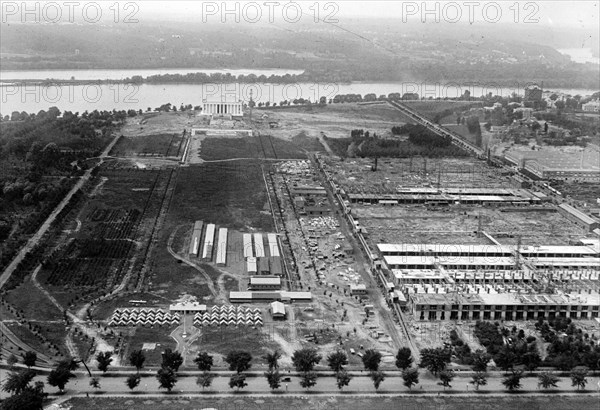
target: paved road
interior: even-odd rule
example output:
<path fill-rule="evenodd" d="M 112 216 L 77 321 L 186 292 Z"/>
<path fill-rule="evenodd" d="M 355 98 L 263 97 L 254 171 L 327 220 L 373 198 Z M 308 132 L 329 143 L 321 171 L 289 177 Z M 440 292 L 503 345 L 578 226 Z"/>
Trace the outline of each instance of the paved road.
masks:
<path fill-rule="evenodd" d="M 0 289 L 6 283 L 19 264 L 25 257 L 30 250 L 33 249 L 46 233 L 58 215 L 68 203 L 74 194 L 90 179 L 92 171 L 96 167 L 90 167 L 76 183 L 48 217 L 38 230 L 28 241 L 9 265 L 5 269 L 0 278 Z M 100 160 L 97 166 L 101 164 L 120 137 L 116 136 L 104 150 L 99 158 Z"/>

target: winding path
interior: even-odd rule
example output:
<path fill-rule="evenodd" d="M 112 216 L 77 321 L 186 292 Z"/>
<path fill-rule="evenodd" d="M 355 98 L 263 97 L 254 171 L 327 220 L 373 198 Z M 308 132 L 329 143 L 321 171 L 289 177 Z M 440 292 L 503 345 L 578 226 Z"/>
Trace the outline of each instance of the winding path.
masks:
<path fill-rule="evenodd" d="M 176 235 L 178 231 L 183 225 L 181 225 L 176 227 L 168 238 L 167 247 L 168 252 L 176 259 L 181 261 L 192 267 L 201 273 L 205 279 L 211 293 L 216 300 L 219 295 L 215 288 L 212 280 L 208 274 L 199 266 L 193 262 L 181 256 L 175 252 L 172 248 L 172 244 Z"/>
<path fill-rule="evenodd" d="M 94 339 L 97 347 L 95 348 L 99 351 L 112 351 L 114 350 L 110 344 L 105 341 L 95 329 L 88 327 L 78 315 L 85 312 L 86 307 L 84 306 L 78 313 L 77 315 L 70 312 L 66 311 L 67 316 L 72 320 L 73 324 L 83 331 L 87 336 Z M 60 311 L 65 311 L 65 308 L 41 285 L 37 279 L 37 275 L 41 269 L 41 264 L 37 266 L 32 275 L 31 280 L 35 287 L 39 289 Z M 75 346 L 70 338 L 70 331 L 66 338 L 66 346 L 73 358 L 74 357 L 79 357 L 78 353 Z M 115 356 L 113 359 L 113 366 L 119 366 L 120 362 L 119 357 Z"/>

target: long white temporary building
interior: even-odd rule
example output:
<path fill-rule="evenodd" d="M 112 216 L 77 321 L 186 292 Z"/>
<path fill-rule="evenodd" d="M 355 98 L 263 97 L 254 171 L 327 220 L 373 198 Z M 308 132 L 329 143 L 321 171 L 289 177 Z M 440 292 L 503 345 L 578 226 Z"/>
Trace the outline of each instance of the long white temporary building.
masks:
<path fill-rule="evenodd" d="M 203 221 L 196 221 L 194 226 L 190 243 L 189 252 L 190 256 L 198 256 L 203 225 Z"/>
<path fill-rule="evenodd" d="M 254 244 L 255 256 L 260 258 L 265 257 L 264 247 L 262 234 L 260 233 L 255 233 L 254 236 Z"/>
<path fill-rule="evenodd" d="M 280 257 L 279 249 L 277 239 L 277 235 L 273 233 L 272 233 L 267 234 L 267 235 L 269 254 L 270 257 Z"/>
<path fill-rule="evenodd" d="M 247 233 L 243 234 L 243 252 L 244 258 L 254 257 L 254 255 L 252 243 L 252 239 L 251 234 Z"/>
<path fill-rule="evenodd" d="M 227 246 L 228 228 L 220 228 L 218 234 L 218 239 L 217 250 L 216 261 L 217 265 L 223 266 L 226 265 L 227 250 Z"/>
<path fill-rule="evenodd" d="M 214 243 L 215 229 L 216 228 L 215 224 L 208 224 L 206 228 L 206 232 L 204 240 L 202 255 L 202 259 L 207 260 L 212 259 L 212 252 Z"/>

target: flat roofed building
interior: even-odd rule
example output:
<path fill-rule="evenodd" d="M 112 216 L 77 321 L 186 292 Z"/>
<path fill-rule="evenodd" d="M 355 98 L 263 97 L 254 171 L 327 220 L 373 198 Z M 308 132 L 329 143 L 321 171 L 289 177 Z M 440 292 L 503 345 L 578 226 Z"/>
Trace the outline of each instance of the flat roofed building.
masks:
<path fill-rule="evenodd" d="M 595 229 L 600 228 L 600 221 L 597 220 L 585 214 L 579 210 L 568 204 L 563 203 L 558 206 L 561 213 L 568 219 L 590 232 Z"/>
<path fill-rule="evenodd" d="M 548 319 L 559 317 L 566 317 L 574 319 L 590 319 L 599 317 L 600 307 L 600 297 L 599 293 L 575 294 L 549 294 L 525 295 L 513 293 L 495 293 L 465 294 L 452 292 L 444 294 L 436 293 L 409 294 L 409 309 L 418 320 L 536 320 L 541 318 Z"/>
<path fill-rule="evenodd" d="M 541 257 L 539 258 L 532 258 L 530 261 L 536 269 L 547 269 L 551 270 L 555 269 L 562 270 L 577 270 L 581 269 L 596 270 L 600 270 L 600 260 L 596 258 L 549 258 Z"/>
<path fill-rule="evenodd" d="M 577 258 L 600 257 L 600 253 L 592 247 L 583 245 L 573 246 L 551 245 L 543 245 L 541 246 L 526 246 L 521 247 L 519 253 L 523 256 L 527 258 Z"/>
<path fill-rule="evenodd" d="M 310 216 L 317 216 L 328 215 L 331 213 L 331 209 L 329 207 L 323 206 L 307 206 L 309 207 L 305 207 L 305 212 Z"/>
<path fill-rule="evenodd" d="M 254 239 L 254 255 L 257 257 L 262 258 L 260 257 L 265 257 L 265 253 L 263 241 L 263 237 L 261 233 L 256 233 L 253 235 Z"/>
<path fill-rule="evenodd" d="M 281 288 L 281 277 L 277 276 L 251 276 L 249 280 L 249 290 L 275 290 Z"/>
<path fill-rule="evenodd" d="M 247 233 L 243 233 L 243 252 L 244 258 L 253 257 L 254 257 L 254 254 L 252 242 L 252 238 L 251 234 Z"/>
<path fill-rule="evenodd" d="M 202 255 L 202 260 L 208 260 L 212 259 L 212 255 L 214 242 L 215 231 L 216 227 L 215 224 L 208 224 L 206 229 L 203 248 Z"/>
<path fill-rule="evenodd" d="M 410 256 L 418 256 L 422 255 L 433 256 L 463 256 L 486 257 L 495 256 L 504 257 L 508 257 L 512 256 L 514 249 L 508 246 L 489 244 L 491 245 L 435 244 L 397 244 L 381 243 L 376 245 L 381 255 L 386 256 L 399 256 L 403 255 Z"/>
<path fill-rule="evenodd" d="M 230 291 L 229 296 L 230 302 L 235 303 L 245 303 L 271 301 L 312 301 L 312 296 L 311 292 L 299 292 L 277 291 L 248 291 L 244 292 Z"/>
<path fill-rule="evenodd" d="M 193 232 L 190 242 L 190 246 L 189 251 L 190 256 L 198 256 L 199 248 L 200 247 L 201 231 L 197 232 Z"/>
<path fill-rule="evenodd" d="M 204 312 L 208 309 L 205 304 L 200 304 L 196 302 L 190 302 L 186 303 L 177 303 L 169 305 L 169 310 L 172 312 L 176 312 L 185 314 L 192 313 L 200 312 Z"/>
<path fill-rule="evenodd" d="M 217 265 L 222 266 L 226 265 L 227 250 L 228 236 L 228 228 L 220 228 L 218 232 L 218 239 L 217 252 L 216 261 Z"/>
<path fill-rule="evenodd" d="M 271 257 L 278 257 L 280 256 L 277 238 L 277 235 L 273 233 L 268 233 L 267 236 L 269 255 Z"/>
<path fill-rule="evenodd" d="M 202 233 L 203 225 L 203 221 L 195 221 L 194 226 L 190 243 L 189 254 L 192 256 L 198 256 L 198 255 Z"/>
<path fill-rule="evenodd" d="M 445 275 L 440 272 L 436 270 L 404 270 L 392 269 L 392 273 L 394 276 L 396 286 L 401 286 L 407 284 L 414 284 L 418 283 L 429 284 L 438 284 L 447 282 Z"/>
<path fill-rule="evenodd" d="M 365 284 L 350 284 L 350 294 L 353 295 L 364 295 L 367 293 L 367 289 Z"/>
<path fill-rule="evenodd" d="M 503 271 L 499 270 L 489 271 L 463 271 L 445 270 L 446 275 L 456 284 L 464 283 L 473 284 L 498 283 L 528 283 L 534 280 L 535 276 L 529 271 L 518 270 Z"/>
<path fill-rule="evenodd" d="M 297 186 L 292 188 L 292 196 L 303 196 L 306 198 L 313 196 L 326 196 L 327 192 L 325 188 L 321 186 Z"/>
<path fill-rule="evenodd" d="M 512 258 L 504 257 L 474 257 L 452 256 L 435 257 L 429 256 L 384 256 L 383 258 L 389 269 L 428 269 L 432 270 L 439 266 L 450 269 L 481 270 L 511 270 L 515 268 L 515 262 Z"/>

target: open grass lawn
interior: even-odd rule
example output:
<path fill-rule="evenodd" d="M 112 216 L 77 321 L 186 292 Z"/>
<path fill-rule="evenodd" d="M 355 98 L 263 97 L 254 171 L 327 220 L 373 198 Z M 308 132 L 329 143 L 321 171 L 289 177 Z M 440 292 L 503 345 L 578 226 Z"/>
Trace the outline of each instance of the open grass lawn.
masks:
<path fill-rule="evenodd" d="M 205 409 L 212 408 L 222 410 L 246 409 L 277 410 L 281 409 L 298 410 L 434 410 L 444 409 L 471 410 L 490 410 L 537 410 L 598 409 L 598 399 L 590 396 L 581 397 L 573 396 L 524 397 L 514 396 L 500 398 L 496 397 L 418 397 L 376 397 L 305 395 L 301 397 L 246 397 L 238 395 L 225 398 L 167 397 L 158 399 L 140 398 L 74 398 L 67 402 L 73 410 L 84 409 L 88 410 L 103 409 L 154 410 Z"/>
<path fill-rule="evenodd" d="M 39 321 L 54 320 L 61 320 L 64 314 L 29 280 L 27 280 L 17 288 L 12 290 L 4 295 L 4 299 L 18 310 L 23 310 L 22 314 L 29 320 Z"/>
<path fill-rule="evenodd" d="M 177 156 L 179 151 L 183 136 L 179 133 L 169 133 L 167 134 L 157 134 L 132 137 L 121 137 L 117 143 L 113 148 L 110 155 L 117 156 L 147 155 L 168 156 Z"/>
<path fill-rule="evenodd" d="M 11 332 L 20 340 L 35 350 L 45 354 L 52 359 L 57 351 L 51 348 L 39 338 L 28 328 L 27 324 L 11 323 L 7 323 L 6 325 Z M 19 358 L 24 352 L 17 349 L 16 347 L 12 352 Z M 45 323 L 39 323 L 43 330 L 42 332 L 45 336 L 47 327 Z M 60 349 L 62 345 L 57 345 Z M 64 354 L 66 352 L 60 351 Z"/>
<path fill-rule="evenodd" d="M 235 158 L 297 158 L 302 159 L 306 158 L 306 151 L 316 147 L 312 140 L 308 149 L 304 147 L 312 139 L 304 138 L 300 138 L 290 141 L 265 135 L 258 136 L 239 138 L 214 138 L 210 137 L 203 140 L 200 157 L 205 160 L 217 160 Z"/>
<path fill-rule="evenodd" d="M 195 343 L 201 351 L 206 351 L 226 355 L 229 351 L 242 349 L 251 352 L 252 356 L 258 360 L 267 353 L 281 347 L 275 342 L 269 340 L 270 336 L 266 334 L 259 328 L 255 328 L 244 326 L 234 327 L 236 326 L 220 326 L 218 327 L 203 327 L 201 336 Z"/>
<path fill-rule="evenodd" d="M 226 276 L 224 279 L 224 285 L 225 289 L 227 292 L 234 291 L 238 291 L 239 289 L 239 285 L 238 281 L 230 277 Z"/>
<path fill-rule="evenodd" d="M 127 347 L 123 356 L 123 365 L 129 365 L 128 354 L 134 350 L 141 350 L 144 343 L 156 343 L 155 349 L 151 350 L 143 350 L 146 357 L 145 366 L 160 366 L 162 359 L 161 353 L 168 348 L 175 350 L 177 342 L 168 335 L 174 330 L 174 327 L 156 327 L 152 328 L 146 327 L 137 327 L 133 332 L 132 330 L 133 336 L 127 336 Z"/>
<path fill-rule="evenodd" d="M 189 167 L 181 169 L 167 221 L 175 221 L 179 223 L 192 223 L 196 220 L 202 220 L 206 223 L 214 223 L 232 229 L 246 230 L 249 226 L 264 231 L 272 231 L 273 227 L 270 213 L 263 213 L 264 207 L 267 202 L 267 196 L 260 163 L 255 161 L 236 161 L 229 163 L 215 163 Z"/>

